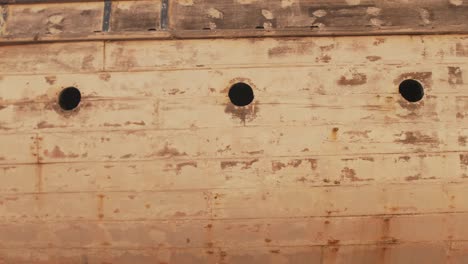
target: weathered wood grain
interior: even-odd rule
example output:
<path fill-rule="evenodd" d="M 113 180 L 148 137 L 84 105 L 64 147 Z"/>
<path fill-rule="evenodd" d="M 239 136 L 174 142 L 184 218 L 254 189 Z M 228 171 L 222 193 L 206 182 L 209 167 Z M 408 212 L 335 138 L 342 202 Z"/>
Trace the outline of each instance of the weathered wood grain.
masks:
<path fill-rule="evenodd" d="M 360 31 L 372 33 L 377 32 L 381 29 L 390 29 L 409 32 L 428 27 L 435 31 L 447 31 L 465 22 L 468 5 L 462 1 L 383 1 L 365 0 L 361 1 L 339 0 L 316 1 L 306 0 L 292 1 L 288 0 L 278 1 L 253 1 L 203 0 L 201 1 L 173 1 L 170 14 L 172 29 L 189 29 L 193 30 L 202 29 L 251 29 L 258 28 L 272 30 L 288 28 L 307 28 L 319 31 L 337 30 L 346 31 Z"/>
<path fill-rule="evenodd" d="M 7 27 L 0 26 L 0 43 L 84 40 L 132 39 L 136 36 L 129 36 L 127 32 L 138 32 L 139 38 L 149 39 L 192 38 L 208 38 L 278 36 L 384 35 L 393 34 L 440 34 L 467 33 L 468 29 L 464 22 L 467 18 L 467 4 L 460 0 L 409 1 L 375 0 L 357 1 L 344 0 L 322 1 L 301 0 L 265 1 L 215 1 L 211 0 L 195 1 L 191 0 L 171 1 L 167 11 L 163 11 L 161 0 L 113 1 L 108 11 L 110 21 L 104 21 L 104 3 L 94 0 L 83 1 L 69 0 L 1 0 L 3 16 L 0 23 Z M 146 34 L 150 31 L 160 30 L 161 13 L 164 13 L 163 18 L 169 22 L 169 29 L 163 27 L 167 34 Z M 48 10 L 38 13 L 32 10 L 39 10 L 44 6 L 50 6 Z M 104 29 L 103 24 L 110 24 L 105 29 L 106 34 L 94 34 Z M 79 20 L 80 16 L 88 19 Z"/>
<path fill-rule="evenodd" d="M 3 180 L 0 193 L 10 194 L 31 193 L 126 191 L 138 192 L 145 191 L 168 191 L 232 189 L 261 187 L 268 188 L 296 188 L 330 186 L 348 186 L 409 183 L 416 184 L 427 182 L 447 183 L 452 182 L 464 182 L 468 169 L 463 152 L 458 153 L 432 154 L 398 154 L 355 156 L 311 157 L 296 158 L 292 157 L 227 159 L 195 159 L 190 161 L 173 159 L 168 160 L 134 161 L 107 163 L 68 163 L 17 165 L 0 165 L 0 176 Z"/>
<path fill-rule="evenodd" d="M 48 44 L 2 46 L 0 49 L 0 56 L 2 60 L 0 64 L 0 70 L 1 74 L 9 74 L 26 73 L 30 74 L 37 73 L 48 73 L 46 72 L 63 73 L 92 72 L 102 70 L 103 66 L 103 42 L 84 42 L 82 43 L 59 43 L 47 45 Z"/>
<path fill-rule="evenodd" d="M 221 190 L 216 191 L 212 210 L 214 218 L 228 219 L 247 218 L 253 216 L 265 218 L 288 217 L 328 216 L 348 216 L 394 214 L 424 214 L 436 212 L 462 212 L 468 209 L 468 205 L 464 202 L 466 198 L 463 189 L 465 184 L 419 184 L 417 189 L 410 184 L 396 185 L 377 186 L 373 185 L 348 187 L 332 187 L 316 189 L 301 188 L 287 189 L 261 189 Z"/>
<path fill-rule="evenodd" d="M 0 111 L 0 130 L 9 133 L 13 131 L 42 131 L 46 130 L 50 131 L 92 130 L 102 129 L 109 130 L 114 130 L 118 128 L 133 129 L 139 129 L 149 127 L 154 128 L 157 121 L 158 113 L 158 103 L 154 100 L 119 100 L 84 98 L 77 109 L 72 112 L 67 112 L 62 110 L 56 101 L 51 101 L 46 103 L 34 102 L 26 102 L 5 106 Z"/>
<path fill-rule="evenodd" d="M 403 64 L 399 65 L 371 63 L 371 67 L 363 65 L 349 67 L 345 66 L 323 65 L 304 67 L 295 67 L 293 71 L 286 67 L 265 67 L 250 69 L 241 68 L 217 69 L 197 69 L 181 71 L 116 72 L 107 72 L 76 74 L 44 74 L 24 75 L 1 73 L 0 84 L 1 104 L 5 105 L 18 103 L 41 102 L 55 101 L 60 91 L 65 87 L 74 86 L 79 88 L 84 98 L 90 97 L 98 99 L 141 99 L 152 97 L 169 102 L 183 99 L 213 97 L 227 98 L 228 90 L 233 83 L 242 81 L 250 84 L 254 90 L 256 98 L 260 101 L 265 97 L 281 99 L 291 98 L 312 99 L 324 96 L 333 96 L 338 100 L 348 96 L 357 95 L 393 96 L 398 95 L 398 86 L 403 80 L 412 78 L 419 81 L 424 85 L 426 96 L 437 95 L 443 95 L 468 96 L 468 65 L 464 63 L 431 64 L 424 59 L 411 64 Z M 352 78 L 352 72 L 365 75 L 366 80 L 354 85 L 344 84 L 342 79 Z"/>
<path fill-rule="evenodd" d="M 15 36 L 19 38 L 29 36 L 56 35 L 63 33 L 72 34 L 84 34 L 99 31 L 101 31 L 102 26 L 103 8 L 103 4 L 99 2 L 84 2 L 80 3 L 54 4 L 49 3 L 45 4 L 29 5 L 8 5 L 3 7 L 8 14 L 5 20 L 4 30 L 0 31 L 0 36 L 5 37 Z"/>
<path fill-rule="evenodd" d="M 0 136 L 0 164 L 9 164 L 14 163 L 18 164 L 25 163 L 34 163 L 38 160 L 37 135 L 35 134 L 24 134 L 20 136 L 13 134 L 8 134 Z"/>
<path fill-rule="evenodd" d="M 210 212 L 209 213 L 205 193 L 198 191 L 191 192 L 145 192 L 141 193 L 129 192 L 87 193 L 59 193 L 19 195 L 11 194 L 0 195 L 0 201 L 2 206 L 0 208 L 0 219 L 6 221 L 24 221 L 39 220 L 43 221 L 58 220 L 78 220 L 82 219 L 87 220 L 128 220 L 151 219 L 205 219 L 209 218 Z"/>
<path fill-rule="evenodd" d="M 458 140 L 468 135 L 468 128 L 458 128 L 447 130 L 443 124 L 428 124 L 414 128 L 409 128 L 403 124 L 387 124 L 385 130 L 374 130 L 372 125 L 307 127 L 286 127 L 267 129 L 260 127 L 240 127 L 224 129 L 219 128 L 195 130 L 133 131 L 116 131 L 111 134 L 106 132 L 70 133 L 53 133 L 41 134 L 39 142 L 39 160 L 44 163 L 55 162 L 104 161 L 137 160 L 148 160 L 172 157 L 181 157 L 189 160 L 196 157 L 213 158 L 221 158 L 246 157 L 253 158 L 261 156 L 289 156 L 306 157 L 312 155 L 354 155 L 378 153 L 383 154 L 394 154 L 451 151 L 466 151 L 467 146 Z M 121 148 L 121 142 L 132 142 L 131 146 Z M 24 135 L 18 134 L 15 138 L 20 138 Z"/>
<path fill-rule="evenodd" d="M 464 62 L 467 56 L 468 40 L 465 36 L 395 36 L 393 37 L 375 37 L 311 38 L 289 38 L 277 39 L 273 38 L 251 39 L 196 40 L 184 41 L 179 40 L 169 41 L 144 41 L 110 42 L 106 47 L 106 70 L 113 71 L 138 71 L 158 69 L 170 70 L 181 69 L 208 68 L 216 67 L 217 69 L 232 68 L 248 68 L 263 67 L 325 65 L 340 65 L 348 67 L 348 74 L 344 76 L 344 83 L 353 84 L 358 84 L 364 81 L 362 75 L 358 72 L 353 71 L 352 66 L 365 65 L 376 56 L 380 58 L 378 63 L 385 63 L 393 65 L 415 63 L 423 61 L 427 63 L 447 63 Z"/>
<path fill-rule="evenodd" d="M 381 244 L 396 245 L 403 241 L 413 243 L 452 241 L 463 241 L 468 235 L 462 224 L 468 218 L 466 213 L 451 214 L 413 215 L 346 217 L 265 219 L 222 220 L 125 221 L 120 222 L 104 221 L 76 221 L 70 222 L 60 221 L 42 222 L 0 223 L 0 229 L 4 235 L 0 239 L 1 248 L 43 248 L 53 245 L 58 248 L 107 248 L 111 246 L 116 249 L 143 249 L 159 247 L 164 248 L 175 248 L 181 245 L 188 249 L 201 248 L 205 247 L 234 249 L 241 244 L 244 248 L 277 247 L 331 246 L 347 248 L 356 245 L 364 245 Z M 30 238 L 26 243 L 23 241 L 26 234 Z"/>

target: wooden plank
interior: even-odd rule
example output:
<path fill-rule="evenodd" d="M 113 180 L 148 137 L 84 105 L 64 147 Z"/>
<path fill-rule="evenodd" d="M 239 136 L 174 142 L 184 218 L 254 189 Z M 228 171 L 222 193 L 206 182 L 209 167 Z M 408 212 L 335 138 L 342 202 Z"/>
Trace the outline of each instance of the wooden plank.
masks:
<path fill-rule="evenodd" d="M 460 241 L 451 244 L 451 254 L 450 259 L 451 263 L 458 264 L 462 264 L 467 262 L 468 260 L 468 242 L 466 241 Z"/>
<path fill-rule="evenodd" d="M 324 259 L 322 263 L 327 264 L 343 264 L 352 262 L 353 263 L 400 263 L 404 264 L 419 263 L 428 263 L 432 264 L 447 263 L 449 245 L 443 242 L 439 242 L 437 243 L 411 243 L 392 245 L 379 245 L 369 246 L 365 245 L 349 246 L 334 246 L 326 247 L 323 253 L 323 257 Z"/>
<path fill-rule="evenodd" d="M 462 202 L 466 197 L 464 190 L 466 184 L 419 184 L 417 188 L 410 184 L 401 185 L 340 187 L 334 187 L 314 189 L 264 189 L 219 190 L 214 194 L 216 198 L 213 204 L 213 217 L 223 219 L 258 217 L 266 218 L 287 217 L 332 216 L 380 215 L 385 214 L 419 214 L 439 212 L 461 212 L 467 209 L 467 204 Z"/>
<path fill-rule="evenodd" d="M 43 248 L 52 245 L 57 248 L 95 248 L 110 247 L 116 249 L 142 249 L 158 247 L 167 248 L 173 248 L 177 247 L 187 249 L 208 247 L 229 249 L 270 247 L 274 248 L 326 246 L 339 246 L 366 245 L 370 247 L 375 244 L 421 243 L 449 241 L 463 241 L 467 236 L 467 232 L 461 223 L 466 222 L 468 217 L 466 213 L 446 214 L 379 216 L 349 217 L 326 217 L 270 219 L 208 220 L 183 220 L 101 221 L 70 221 L 30 222 L 14 223 L 10 222 L 0 223 L 0 229 L 4 235 L 0 239 L 1 248 Z"/>
<path fill-rule="evenodd" d="M 373 32 L 377 32 L 381 29 L 391 29 L 395 31 L 403 30 L 409 32 L 424 27 L 429 27 L 433 30 L 449 30 L 454 26 L 461 25 L 466 18 L 468 5 L 460 1 L 445 1 L 441 0 L 427 1 L 394 1 L 386 0 L 382 1 L 368 0 L 357 1 L 339 0 L 314 1 L 310 0 L 288 1 L 250 1 L 205 0 L 201 1 L 176 1 L 170 6 L 171 10 L 170 15 L 172 28 L 189 30 L 212 29 L 252 29 L 256 28 L 267 29 L 308 28 L 320 31 L 334 30 L 367 31 L 371 28 Z"/>
<path fill-rule="evenodd" d="M 460 1 L 446 1 L 442 0 L 426 1 L 397 2 L 389 0 L 381 1 L 369 0 L 349 3 L 345 0 L 321 1 L 304 0 L 292 1 L 215 1 L 211 0 L 197 1 L 175 1 L 169 5 L 168 15 L 170 28 L 167 34 L 147 34 L 148 31 L 160 30 L 160 14 L 162 9 L 161 0 L 113 1 L 110 11 L 110 34 L 94 34 L 102 30 L 103 20 L 104 4 L 95 0 L 82 1 L 70 0 L 0 0 L 2 13 L 7 14 L 1 17 L 7 27 L 0 30 L 0 42 L 6 43 L 25 42 L 88 40 L 132 39 L 137 36 L 129 36 L 127 32 L 138 32 L 138 38 L 147 39 L 245 37 L 278 36 L 386 35 L 403 34 L 442 34 L 467 33 L 468 29 L 465 24 L 468 5 Z M 44 12 L 34 12 L 48 5 Z M 84 15 L 87 19 L 79 20 Z"/>
<path fill-rule="evenodd" d="M 0 192 L 8 194 L 40 192 L 50 193 L 75 192 L 126 191 L 141 192 L 141 191 L 200 190 L 232 189 L 261 187 L 266 188 L 296 188 L 330 186 L 356 186 L 360 185 L 405 183 L 418 184 L 426 182 L 466 182 L 463 178 L 468 172 L 462 153 L 445 153 L 447 154 L 373 155 L 352 157 L 346 156 L 295 158 L 283 157 L 279 158 L 223 159 L 212 160 L 208 159 L 180 160 L 175 159 L 132 162 L 133 161 L 110 163 L 66 163 L 31 165 L 8 165 L 0 166 L 0 176 L 3 180 Z"/>
<path fill-rule="evenodd" d="M 216 66 L 217 69 L 247 67 L 247 68 L 262 67 L 326 65 L 330 64 L 341 65 L 348 67 L 369 64 L 369 56 L 380 56 L 379 63 L 387 63 L 397 65 L 425 61 L 425 63 L 450 63 L 461 62 L 465 60 L 468 40 L 462 36 L 426 36 L 422 37 L 406 36 L 396 36 L 392 37 L 360 37 L 327 38 L 241 39 L 170 41 L 145 41 L 111 42 L 106 47 L 106 69 L 112 71 L 137 71 L 157 69 L 171 70 L 176 69 L 211 68 Z M 364 81 L 358 73 L 353 73 L 352 69 L 344 79 L 350 84 L 358 84 Z M 396 48 L 399 52 L 394 52 Z M 159 60 L 154 60 L 155 56 Z"/>
<path fill-rule="evenodd" d="M 48 73 L 46 72 L 62 73 L 93 72 L 101 70 L 103 66 L 103 42 L 85 42 L 81 43 L 64 43 L 48 44 L 1 46 L 0 55 L 2 59 L 0 66 L 0 71 L 2 74 L 31 73 Z"/>
<path fill-rule="evenodd" d="M 84 2 L 80 3 L 57 4 L 52 3 L 32 5 L 10 5 L 3 7 L 7 9 L 8 14 L 3 32 L 0 35 L 5 38 L 10 37 L 19 37 L 49 35 L 59 35 L 63 33 L 70 34 L 84 34 L 99 31 L 101 31 L 102 26 L 103 8 L 103 4 L 99 2 Z"/>
<path fill-rule="evenodd" d="M 373 62 L 371 67 L 364 65 L 350 67 L 333 65 L 304 67 L 295 67 L 291 70 L 287 67 L 267 67 L 251 69 L 200 69 L 180 71 L 118 72 L 109 72 L 77 74 L 54 74 L 16 75 L 2 74 L 0 81 L 1 105 L 20 103 L 48 102 L 57 100 L 57 96 L 64 87 L 74 86 L 80 89 L 84 99 L 143 99 L 151 97 L 170 102 L 182 99 L 208 97 L 227 98 L 228 90 L 233 83 L 243 81 L 251 85 L 258 100 L 262 103 L 263 97 L 277 98 L 279 102 L 287 97 L 304 99 L 325 96 L 334 96 L 339 100 L 343 97 L 354 95 L 368 96 L 372 95 L 389 96 L 398 96 L 398 85 L 404 80 L 412 78 L 419 81 L 423 84 L 426 96 L 456 95 L 461 97 L 468 95 L 468 84 L 463 80 L 468 80 L 468 64 L 462 63 L 452 63 L 448 66 L 443 64 L 424 64 L 424 59 L 418 63 L 409 65 L 403 64 L 398 66 Z M 340 80 L 353 72 L 366 76 L 366 81 L 356 85 L 340 84 Z M 463 101 L 467 98 L 459 98 L 459 111 L 464 110 Z"/>
<path fill-rule="evenodd" d="M 15 194 L 10 194 L 0 195 L 0 220 L 5 221 L 24 221 L 73 220 L 130 220 L 153 219 L 207 219 L 209 215 L 206 198 L 204 192 L 145 192 L 141 193 L 127 192 L 113 192 L 109 193 L 71 193 L 25 194 L 21 195 Z"/>
<path fill-rule="evenodd" d="M 38 148 L 37 146 L 38 142 L 36 134 L 24 134 L 20 135 L 12 134 L 8 134 L 0 136 L 0 164 L 13 164 L 30 163 L 36 163 L 38 159 Z"/>
<path fill-rule="evenodd" d="M 307 157 L 313 155 L 353 155 L 378 153 L 382 154 L 434 152 L 451 151 L 466 151 L 467 147 L 459 143 L 459 137 L 468 136 L 468 129 L 447 130 L 443 124 L 427 124 L 413 128 L 400 124 L 387 124 L 384 130 L 376 130 L 363 125 L 336 127 L 282 127 L 269 130 L 259 127 L 239 127 L 228 129 L 215 128 L 211 129 L 164 131 L 116 131 L 111 134 L 104 132 L 74 133 L 51 133 L 41 135 L 39 159 L 42 163 L 57 162 L 144 160 L 161 159 L 171 157 L 177 157 L 189 160 L 196 157 L 211 158 L 253 158 L 261 156 L 288 156 Z M 131 146 L 121 148 L 121 142 L 132 142 Z"/>
<path fill-rule="evenodd" d="M 145 264 L 164 263 L 182 263 L 205 264 L 212 264 L 219 263 L 220 255 L 219 250 L 210 248 L 188 249 L 164 249 L 155 248 L 145 249 L 114 249 L 108 248 L 90 249 L 86 249 L 74 248 L 70 249 L 38 248 L 0 249 L 0 260 L 6 263 L 25 264 L 32 263 L 39 264 L 62 263 L 106 263 L 132 264 L 133 263 Z"/>
<path fill-rule="evenodd" d="M 138 31 L 140 32 L 161 30 L 160 21 L 161 0 L 152 0 L 150 1 L 118 1 L 112 4 L 112 13 L 110 23 L 110 30 L 113 32 L 119 32 Z"/>
<path fill-rule="evenodd" d="M 0 110 L 0 131 L 12 132 L 27 131 L 62 131 L 85 130 L 93 130 L 102 129 L 106 130 L 125 129 L 139 129 L 148 127 L 155 128 L 158 116 L 158 105 L 156 101 L 143 99 L 137 100 L 116 100 L 102 99 L 84 98 L 77 109 L 70 112 L 63 111 L 60 107 L 57 102 L 52 101 L 45 103 L 28 102 L 11 105 L 6 106 Z"/>

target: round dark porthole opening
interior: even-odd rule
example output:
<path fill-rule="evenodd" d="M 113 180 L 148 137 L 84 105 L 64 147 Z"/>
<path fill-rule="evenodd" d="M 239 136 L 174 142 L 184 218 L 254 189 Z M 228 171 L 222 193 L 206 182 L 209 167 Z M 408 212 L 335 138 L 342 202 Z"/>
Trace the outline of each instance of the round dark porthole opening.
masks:
<path fill-rule="evenodd" d="M 421 100 L 424 96 L 424 89 L 423 85 L 419 82 L 415 80 L 411 79 L 409 79 L 402 82 L 399 87 L 399 92 L 402 96 L 405 99 L 410 102 L 417 102 Z"/>
<path fill-rule="evenodd" d="M 252 87 L 245 83 L 241 82 L 235 84 L 230 88 L 229 93 L 229 97 L 232 103 L 233 104 L 237 106 L 246 106 L 250 104 L 254 99 L 254 93 Z"/>
<path fill-rule="evenodd" d="M 59 104 L 62 109 L 68 111 L 75 109 L 79 104 L 81 100 L 81 95 L 80 90 L 74 87 L 69 87 L 64 89 L 63 89 L 59 95 Z"/>

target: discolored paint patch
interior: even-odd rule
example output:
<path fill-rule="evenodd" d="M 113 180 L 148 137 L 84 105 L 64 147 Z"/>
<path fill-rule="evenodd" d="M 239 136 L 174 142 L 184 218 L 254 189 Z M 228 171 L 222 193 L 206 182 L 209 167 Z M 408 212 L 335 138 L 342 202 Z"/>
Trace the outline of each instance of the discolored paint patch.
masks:
<path fill-rule="evenodd" d="M 366 83 L 367 83 L 367 75 L 366 75 L 362 73 L 351 73 L 351 76 L 341 76 L 341 77 L 337 82 L 339 85 L 350 86 L 362 85 Z"/>
<path fill-rule="evenodd" d="M 438 144 L 440 143 L 438 138 L 433 136 L 425 135 L 418 131 L 414 132 L 405 132 L 395 136 L 404 136 L 404 138 L 395 140 L 396 143 L 409 144 L 417 145 L 420 144 L 427 144 L 425 143 L 434 144 Z"/>
<path fill-rule="evenodd" d="M 277 46 L 268 50 L 268 56 L 271 58 L 281 57 L 285 57 L 293 55 L 300 55 L 311 54 L 315 45 L 314 43 L 308 42 L 304 42 L 298 41 L 298 42 L 294 44 L 289 44 L 291 43 L 285 44 L 281 43 Z"/>
<path fill-rule="evenodd" d="M 97 76 L 99 76 L 99 79 L 106 81 L 109 81 L 111 77 L 111 74 L 107 73 L 101 73 Z"/>
<path fill-rule="evenodd" d="M 346 178 L 350 180 L 352 181 L 350 182 L 357 182 L 368 181 L 372 181 L 375 179 L 362 179 L 357 177 L 356 174 L 355 170 L 348 167 L 346 167 L 342 169 L 341 174 L 342 178 Z"/>
<path fill-rule="evenodd" d="M 409 73 L 404 73 L 399 76 L 394 80 L 394 84 L 397 85 L 398 85 L 403 81 L 409 79 L 413 79 L 417 80 L 421 82 L 425 85 L 432 85 L 432 79 L 433 73 L 431 72 L 407 72 Z"/>
<path fill-rule="evenodd" d="M 458 138 L 458 142 L 460 145 L 461 146 L 466 146 L 467 144 L 467 139 L 468 137 L 466 136 L 459 136 Z"/>
<path fill-rule="evenodd" d="M 468 166 L 468 154 L 460 154 L 459 156 L 461 164 L 465 166 Z"/>
<path fill-rule="evenodd" d="M 451 84 L 464 84 L 463 77 L 463 73 L 460 67 L 448 67 L 448 73 L 449 77 L 448 82 Z"/>
<path fill-rule="evenodd" d="M 456 56 L 461 57 L 468 57 L 468 46 L 462 43 L 457 43 L 455 48 L 455 52 Z"/>

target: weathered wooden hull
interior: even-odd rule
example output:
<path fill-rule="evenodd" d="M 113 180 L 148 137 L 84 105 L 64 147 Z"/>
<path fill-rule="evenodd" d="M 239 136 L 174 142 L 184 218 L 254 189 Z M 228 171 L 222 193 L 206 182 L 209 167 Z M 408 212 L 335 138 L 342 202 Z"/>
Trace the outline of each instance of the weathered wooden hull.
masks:
<path fill-rule="evenodd" d="M 295 264 L 316 263 L 468 263 L 468 83 L 468 26 L 459 23 L 467 16 L 467 1 L 433 1 L 409 4 L 402 1 L 267 1 L 175 1 L 167 7 L 159 1 L 131 1 L 72 3 L 29 3 L 38 1 L 0 1 L 9 14 L 3 16 L 0 55 L 0 263 L 291 263 Z M 256 97 L 251 105 L 235 107 L 227 96 L 231 86 L 239 81 L 251 85 Z M 411 78 L 424 85 L 425 97 L 417 103 L 407 102 L 399 93 L 400 82 Z M 62 89 L 72 86 L 78 88 L 83 96 L 79 106 L 71 111 L 61 110 L 57 99 Z M 404 19 L 407 6 L 421 16 Z M 310 29 L 311 16 L 321 29 Z M 240 10 L 254 14 L 249 16 L 234 16 Z M 353 17 L 348 26 L 343 17 Z M 264 30 L 254 29 L 260 21 Z M 87 17 L 81 28 L 75 25 Z M 207 16 L 195 16 L 208 10 Z"/>

